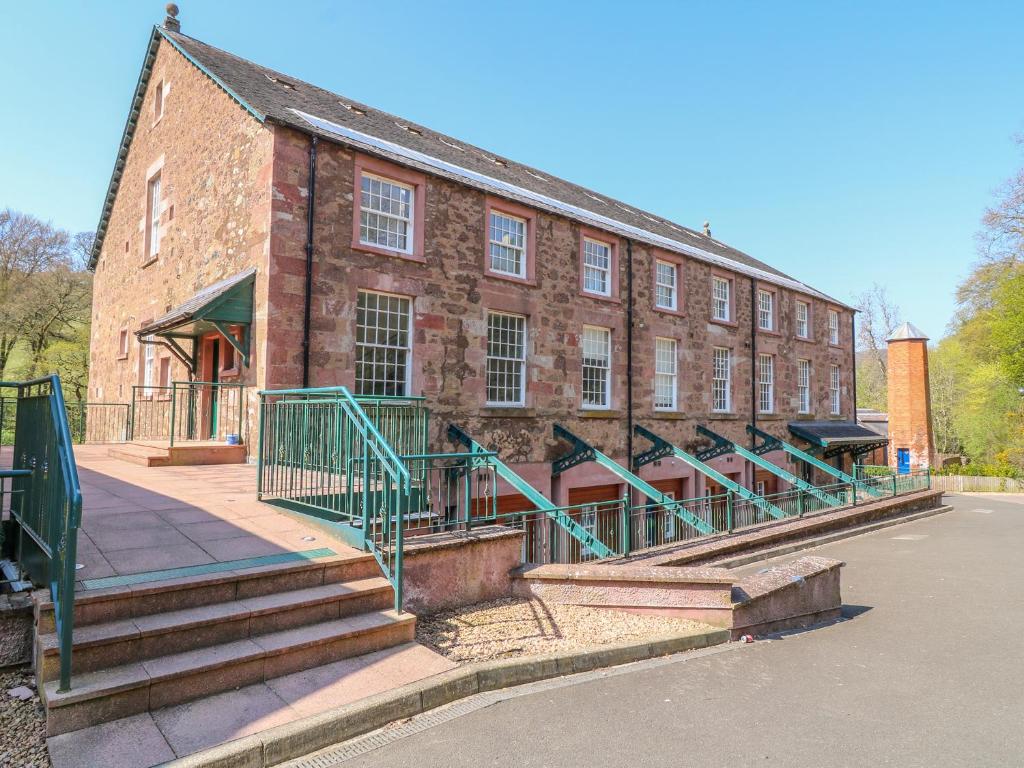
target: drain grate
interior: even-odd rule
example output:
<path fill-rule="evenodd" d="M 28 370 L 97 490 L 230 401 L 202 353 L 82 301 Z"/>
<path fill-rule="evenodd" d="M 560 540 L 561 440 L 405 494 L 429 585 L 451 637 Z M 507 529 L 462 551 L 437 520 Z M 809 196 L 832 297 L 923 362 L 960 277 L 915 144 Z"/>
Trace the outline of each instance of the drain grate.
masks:
<path fill-rule="evenodd" d="M 713 648 L 690 651 L 675 655 L 531 683 L 511 688 L 477 694 L 420 714 L 400 723 L 388 725 L 379 730 L 284 764 L 281 768 L 334 768 L 350 760 L 402 739 L 510 699 L 562 688 L 600 679 L 613 677 L 643 669 L 653 668 L 747 647 L 736 643 L 727 643 Z"/>
<path fill-rule="evenodd" d="M 131 585 L 250 568 L 310 560 L 331 556 L 335 554 L 330 548 L 320 548 L 305 551 L 284 553 L 194 566 L 184 567 L 93 579 L 86 579 L 81 582 L 83 588 L 87 590 Z"/>

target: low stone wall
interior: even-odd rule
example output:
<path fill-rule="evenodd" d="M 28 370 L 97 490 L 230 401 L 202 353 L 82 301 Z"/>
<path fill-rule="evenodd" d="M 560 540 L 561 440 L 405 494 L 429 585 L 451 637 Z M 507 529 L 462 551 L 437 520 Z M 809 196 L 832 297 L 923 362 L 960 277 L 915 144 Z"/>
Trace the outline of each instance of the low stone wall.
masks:
<path fill-rule="evenodd" d="M 511 595 L 513 572 L 520 567 L 523 532 L 498 526 L 486 526 L 469 531 L 422 535 L 406 539 L 404 550 L 404 605 L 414 613 L 427 614 Z"/>
<path fill-rule="evenodd" d="M 733 607 L 731 628 L 733 640 L 747 633 L 755 634 L 802 627 L 839 617 L 842 604 L 840 585 L 840 570 L 844 563 L 838 560 L 814 556 L 803 556 L 791 562 L 778 565 L 741 579 L 732 589 Z"/>
<path fill-rule="evenodd" d="M 719 568 L 675 568 L 636 566 L 553 565 L 523 567 L 516 573 L 512 583 L 512 592 L 515 596 L 533 598 L 549 603 L 611 608 L 638 613 L 683 617 L 727 627 L 732 609 L 731 591 L 734 579 L 726 570 Z"/>
<path fill-rule="evenodd" d="M 28 594 L 19 593 L 0 595 L 0 668 L 24 664 L 31 661 L 33 640 L 33 608 L 31 598 Z"/>

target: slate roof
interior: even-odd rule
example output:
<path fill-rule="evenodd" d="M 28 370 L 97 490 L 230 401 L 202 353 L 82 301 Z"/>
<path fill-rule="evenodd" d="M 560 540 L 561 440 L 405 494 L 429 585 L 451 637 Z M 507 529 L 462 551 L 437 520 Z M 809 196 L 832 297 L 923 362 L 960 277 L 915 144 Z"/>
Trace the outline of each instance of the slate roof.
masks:
<path fill-rule="evenodd" d="M 131 113 L 136 115 L 159 37 L 165 39 L 261 122 L 277 123 L 432 173 L 448 177 L 521 202 L 574 218 L 627 237 L 688 255 L 831 301 L 840 306 L 849 306 L 714 238 L 538 170 L 490 152 L 239 57 L 178 32 L 156 26 Z M 91 261 L 94 266 L 119 178 L 116 167 Z M 130 115 L 118 162 L 121 167 L 135 123 Z M 320 119 L 314 123 L 298 112 Z"/>
<path fill-rule="evenodd" d="M 876 442 L 885 439 L 876 432 L 864 426 L 851 421 L 798 421 L 789 423 L 788 427 L 791 433 L 812 443 L 826 447 L 831 445 L 842 444 Z"/>
<path fill-rule="evenodd" d="M 234 289 L 252 281 L 256 273 L 256 268 L 250 268 L 242 272 L 213 284 L 201 290 L 185 302 L 171 310 L 163 316 L 151 322 L 135 333 L 140 336 L 147 335 L 170 329 L 188 323 L 195 319 L 201 319 L 205 310 Z"/>

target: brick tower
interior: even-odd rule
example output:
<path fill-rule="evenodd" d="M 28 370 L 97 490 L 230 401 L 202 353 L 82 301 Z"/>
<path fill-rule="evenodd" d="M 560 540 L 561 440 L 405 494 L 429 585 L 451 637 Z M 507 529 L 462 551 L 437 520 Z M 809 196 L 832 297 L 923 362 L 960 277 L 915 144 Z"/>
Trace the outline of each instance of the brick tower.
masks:
<path fill-rule="evenodd" d="M 887 340 L 888 347 L 887 368 L 889 432 L 888 464 L 903 471 L 910 469 L 921 469 L 933 466 L 934 456 L 927 347 L 928 337 L 911 323 L 905 321 Z"/>

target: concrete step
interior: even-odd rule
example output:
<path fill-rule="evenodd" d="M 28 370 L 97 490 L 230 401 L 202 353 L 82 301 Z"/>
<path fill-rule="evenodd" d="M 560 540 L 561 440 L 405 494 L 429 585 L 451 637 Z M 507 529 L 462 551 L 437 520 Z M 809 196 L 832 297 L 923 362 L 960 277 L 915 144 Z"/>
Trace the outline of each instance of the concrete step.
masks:
<path fill-rule="evenodd" d="M 295 590 L 78 627 L 74 629 L 73 674 L 81 674 L 144 660 L 349 616 L 366 611 L 385 609 L 393 604 L 394 594 L 390 583 L 382 576 L 332 583 Z M 44 683 L 59 677 L 59 653 L 58 636 L 54 633 L 39 635 L 36 650 L 37 673 Z"/>
<path fill-rule="evenodd" d="M 284 563 L 93 590 L 76 591 L 74 625 L 76 629 L 88 626 L 172 611 L 177 611 L 330 584 L 380 576 L 380 569 L 371 553 L 337 555 L 300 562 Z M 48 634 L 55 631 L 54 608 L 47 594 L 37 594 L 36 603 L 37 633 Z"/>
<path fill-rule="evenodd" d="M 240 640 L 158 657 L 73 676 L 70 691 L 59 692 L 57 681 L 46 682 L 40 689 L 47 711 L 47 735 L 52 736 L 135 714 L 174 705 L 280 676 L 412 641 L 415 633 L 415 617 L 409 613 L 398 613 L 393 610 L 377 610 L 300 627 L 272 632 Z"/>
<path fill-rule="evenodd" d="M 170 466 L 170 454 L 166 448 L 160 448 L 134 443 L 124 443 L 111 446 L 108 450 L 109 457 L 137 465 L 147 467 Z"/>

